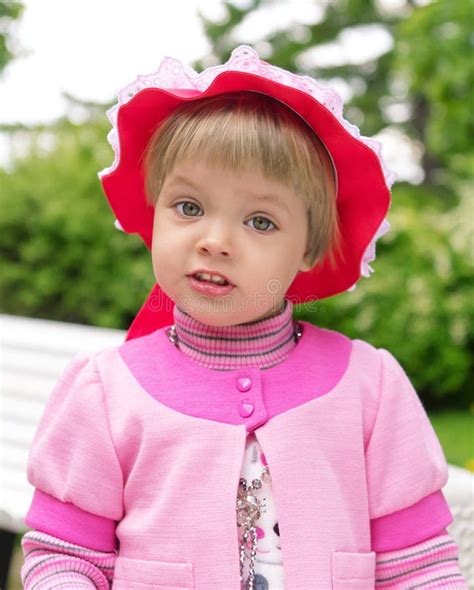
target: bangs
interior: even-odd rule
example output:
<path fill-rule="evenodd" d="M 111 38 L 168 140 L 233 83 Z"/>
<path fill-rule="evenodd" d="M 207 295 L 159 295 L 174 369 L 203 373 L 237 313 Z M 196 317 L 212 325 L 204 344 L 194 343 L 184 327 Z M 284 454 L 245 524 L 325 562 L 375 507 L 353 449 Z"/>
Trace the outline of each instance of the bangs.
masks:
<path fill-rule="evenodd" d="M 147 196 L 150 203 L 155 203 L 165 177 L 173 168 L 176 163 L 186 159 L 195 159 L 221 165 L 225 169 L 248 170 L 259 170 L 267 177 L 291 187 L 299 195 L 309 195 L 314 187 L 315 153 L 325 149 L 317 137 L 301 118 L 281 103 L 263 94 L 247 92 L 236 94 L 226 95 L 182 105 L 158 130 L 146 151 L 155 164 Z M 334 181 L 332 165 L 328 160 L 326 167 L 321 159 L 316 167 L 322 169 L 328 181 Z M 156 162 L 156 152 L 160 143 L 161 160 Z"/>

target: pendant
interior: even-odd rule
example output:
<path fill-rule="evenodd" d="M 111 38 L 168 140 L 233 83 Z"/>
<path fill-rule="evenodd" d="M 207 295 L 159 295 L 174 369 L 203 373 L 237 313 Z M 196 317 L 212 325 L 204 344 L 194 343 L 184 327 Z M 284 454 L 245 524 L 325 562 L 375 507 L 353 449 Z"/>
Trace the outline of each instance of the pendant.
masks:
<path fill-rule="evenodd" d="M 261 511 L 261 504 L 258 498 L 250 491 L 239 489 L 236 506 L 237 508 L 237 522 L 239 526 L 250 527 L 260 517 Z"/>

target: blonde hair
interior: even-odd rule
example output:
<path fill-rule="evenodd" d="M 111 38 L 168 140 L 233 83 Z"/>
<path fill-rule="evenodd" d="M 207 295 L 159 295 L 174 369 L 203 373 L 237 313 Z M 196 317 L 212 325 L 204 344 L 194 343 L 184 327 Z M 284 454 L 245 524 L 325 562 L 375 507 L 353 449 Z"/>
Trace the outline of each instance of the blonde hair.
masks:
<path fill-rule="evenodd" d="M 308 215 L 308 231 L 307 248 L 312 266 L 328 252 L 330 264 L 334 266 L 334 252 L 340 248 L 340 234 L 336 202 L 337 187 L 335 173 L 331 158 L 321 141 L 304 120 L 281 102 L 266 95 L 248 91 L 240 91 L 188 102 L 181 105 L 159 126 L 152 136 L 144 155 L 145 186 L 147 202 L 154 206 L 166 177 L 177 163 L 188 158 L 220 163 L 224 167 L 240 170 L 260 170 L 266 178 L 278 181 L 289 187 L 306 201 Z"/>

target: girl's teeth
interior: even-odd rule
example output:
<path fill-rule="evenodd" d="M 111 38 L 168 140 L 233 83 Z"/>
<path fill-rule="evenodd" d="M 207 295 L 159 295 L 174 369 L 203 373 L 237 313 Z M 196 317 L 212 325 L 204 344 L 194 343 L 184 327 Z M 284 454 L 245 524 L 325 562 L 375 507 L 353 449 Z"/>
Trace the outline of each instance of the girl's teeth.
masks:
<path fill-rule="evenodd" d="M 206 273 L 197 273 L 196 276 L 198 279 L 224 285 L 225 283 L 226 285 L 227 281 L 216 275 L 210 275 Z"/>

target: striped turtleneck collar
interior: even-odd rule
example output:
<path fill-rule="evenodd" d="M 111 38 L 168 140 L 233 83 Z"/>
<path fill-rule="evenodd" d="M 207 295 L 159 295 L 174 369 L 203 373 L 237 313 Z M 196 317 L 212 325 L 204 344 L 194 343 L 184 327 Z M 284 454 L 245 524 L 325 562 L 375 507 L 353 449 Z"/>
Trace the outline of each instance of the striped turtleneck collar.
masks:
<path fill-rule="evenodd" d="M 230 326 L 210 326 L 194 319 L 176 305 L 173 310 L 174 322 L 170 338 L 182 352 L 197 364 L 216 370 L 232 370 L 248 366 L 256 366 L 262 369 L 270 368 L 286 359 L 297 343 L 299 326 L 292 319 L 293 304 L 290 300 L 285 299 L 284 309 L 275 316 L 249 323 Z"/>

